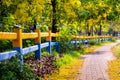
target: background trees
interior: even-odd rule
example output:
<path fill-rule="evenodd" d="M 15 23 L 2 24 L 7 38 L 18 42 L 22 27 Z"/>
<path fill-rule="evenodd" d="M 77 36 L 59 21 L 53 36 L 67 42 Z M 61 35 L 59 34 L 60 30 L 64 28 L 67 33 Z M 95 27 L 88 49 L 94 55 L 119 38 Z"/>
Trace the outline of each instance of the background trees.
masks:
<path fill-rule="evenodd" d="M 117 30 L 115 30 L 107 25 L 111 25 L 108 23 L 113 23 L 113 25 L 115 21 L 119 27 L 120 13 L 120 1 L 118 0 L 111 1 L 111 0 L 70 0 L 21 0 L 1 0 L 0 3 L 0 30 L 3 31 L 11 31 L 12 28 L 14 24 L 21 24 L 23 28 L 29 29 L 30 26 L 34 26 L 35 29 L 36 27 L 41 29 L 41 27 L 43 28 L 47 27 L 53 31 L 51 32 L 57 32 L 59 27 L 61 27 L 65 25 L 68 27 L 72 27 L 74 29 L 78 32 L 82 34 L 93 35 L 98 35 L 107 34 L 109 30 L 113 29 L 113 32 Z M 115 25 L 114 27 L 116 27 Z"/>

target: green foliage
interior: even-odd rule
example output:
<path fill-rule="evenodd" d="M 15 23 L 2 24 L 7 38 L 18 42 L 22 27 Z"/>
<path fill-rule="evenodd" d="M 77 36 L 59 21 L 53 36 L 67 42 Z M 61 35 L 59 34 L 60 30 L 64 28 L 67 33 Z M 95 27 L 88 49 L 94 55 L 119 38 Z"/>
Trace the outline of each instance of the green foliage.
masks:
<path fill-rule="evenodd" d="M 101 45 L 99 44 L 101 43 L 96 40 L 90 40 L 89 44 L 92 45 Z"/>
<path fill-rule="evenodd" d="M 49 56 L 50 54 L 49 53 L 44 51 L 43 53 L 42 51 L 42 56 Z"/>
<path fill-rule="evenodd" d="M 116 42 L 116 39 L 112 38 L 110 41 L 112 42 Z"/>
<path fill-rule="evenodd" d="M 70 42 L 62 42 L 64 43 L 60 44 L 60 53 L 70 52 L 70 51 L 74 49 L 74 45 L 70 44 L 68 43 Z"/>
<path fill-rule="evenodd" d="M 41 30 L 41 32 L 47 32 L 49 30 L 47 25 L 43 24 L 39 24 L 38 26 L 37 24 L 37 29 Z"/>
<path fill-rule="evenodd" d="M 5 41 L 0 41 L 0 52 L 7 51 L 12 49 L 12 41 L 8 40 L 3 40 Z"/>
<path fill-rule="evenodd" d="M 23 41 L 23 45 L 24 49 L 25 47 L 29 47 L 34 45 L 34 40 L 32 39 L 26 39 L 24 40 Z"/>
<path fill-rule="evenodd" d="M 74 51 L 70 53 L 71 56 L 75 58 L 81 57 L 79 56 L 83 53 L 79 52 L 83 50 L 78 51 L 80 50 L 76 51 Z"/>
<path fill-rule="evenodd" d="M 63 55 L 62 57 L 57 59 L 55 63 L 56 64 L 58 68 L 67 64 L 71 63 L 75 58 L 79 58 L 82 53 L 84 53 L 84 51 L 82 50 L 78 50 L 80 51 L 72 51 L 68 53 L 64 54 Z"/>
<path fill-rule="evenodd" d="M 32 53 L 29 53 L 25 55 L 24 54 L 24 59 L 34 58 L 35 56 L 34 57 L 35 53 L 34 52 L 30 52 Z"/>
<path fill-rule="evenodd" d="M 55 51 L 57 50 L 55 49 L 52 50 L 52 55 L 53 55 L 57 56 L 58 54 L 59 53 Z"/>
<path fill-rule="evenodd" d="M 59 28 L 60 34 L 60 42 L 62 42 L 62 44 L 60 44 L 60 48 L 62 50 L 60 50 L 62 54 L 62 52 L 66 52 L 72 50 L 73 49 L 73 45 L 69 43 L 72 39 L 74 37 L 72 35 L 78 34 L 77 33 L 75 29 L 75 26 L 73 25 L 69 25 L 72 27 L 69 27 L 65 25 L 66 26 L 63 26 Z"/>
<path fill-rule="evenodd" d="M 73 37 L 68 35 L 72 35 L 72 31 L 69 27 L 65 26 L 63 26 L 59 28 L 60 36 L 60 41 L 65 41 L 63 42 L 70 41 L 72 39 L 72 38 Z"/>
<path fill-rule="evenodd" d="M 14 58 L 15 59 L 12 59 L 8 61 L 8 60 L 1 62 L 0 63 L 0 80 L 33 80 L 34 78 L 34 76 L 30 67 L 26 64 L 23 65 L 23 70 L 21 73 L 20 68 L 20 61 L 19 61 Z"/>
<path fill-rule="evenodd" d="M 58 58 L 55 63 L 55 64 L 58 68 L 65 65 L 66 64 L 70 63 L 72 60 L 72 56 L 69 54 L 64 54 L 62 58 Z"/>

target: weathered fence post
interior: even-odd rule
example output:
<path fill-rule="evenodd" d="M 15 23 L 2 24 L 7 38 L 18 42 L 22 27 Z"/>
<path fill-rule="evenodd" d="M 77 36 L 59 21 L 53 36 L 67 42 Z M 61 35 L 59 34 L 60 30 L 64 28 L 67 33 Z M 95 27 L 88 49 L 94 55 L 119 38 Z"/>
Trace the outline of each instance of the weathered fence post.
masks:
<path fill-rule="evenodd" d="M 49 46 L 45 49 L 51 54 L 52 53 L 51 48 L 51 31 L 48 31 L 48 38 L 47 36 L 46 40 L 49 44 Z"/>
<path fill-rule="evenodd" d="M 38 49 L 39 50 L 35 51 L 35 58 L 40 59 L 41 59 L 41 31 L 39 30 L 35 30 L 35 31 L 38 35 L 38 36 L 35 40 L 35 44 L 38 45 Z"/>
<path fill-rule="evenodd" d="M 23 69 L 23 60 L 24 62 L 23 58 L 23 54 L 21 53 L 23 53 L 22 48 L 22 29 L 18 28 L 14 28 L 14 30 L 13 30 L 17 35 L 17 39 L 13 40 L 13 49 L 18 51 L 19 55 L 19 58 L 21 62 L 20 64 L 21 66 L 21 72 Z"/>

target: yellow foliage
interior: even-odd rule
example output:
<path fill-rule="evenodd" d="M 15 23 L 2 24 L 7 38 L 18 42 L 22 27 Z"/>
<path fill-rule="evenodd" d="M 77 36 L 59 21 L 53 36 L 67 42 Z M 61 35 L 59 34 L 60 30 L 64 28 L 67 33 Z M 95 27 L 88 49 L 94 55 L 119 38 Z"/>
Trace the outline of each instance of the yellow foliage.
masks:
<path fill-rule="evenodd" d="M 109 63 L 108 74 L 110 75 L 110 79 L 113 80 L 120 80 L 120 59 L 118 59 L 116 60 L 110 61 Z"/>
<path fill-rule="evenodd" d="M 79 7 L 81 6 L 81 2 L 78 0 L 76 0 L 72 1 L 74 0 L 70 1 L 70 3 L 72 6 Z"/>
<path fill-rule="evenodd" d="M 85 49 L 85 53 L 88 53 L 86 54 L 94 52 L 95 49 L 101 46 L 93 46 Z"/>
<path fill-rule="evenodd" d="M 103 17 L 106 18 L 107 16 L 107 14 L 105 13 L 103 13 Z"/>
<path fill-rule="evenodd" d="M 8 8 L 11 4 L 11 0 L 1 0 L 1 3 L 8 6 Z"/>
<path fill-rule="evenodd" d="M 85 20 L 81 22 L 80 26 L 83 27 L 86 25 L 85 22 Z"/>
<path fill-rule="evenodd" d="M 88 22 L 89 26 L 92 26 L 93 24 L 93 19 L 89 19 Z"/>
<path fill-rule="evenodd" d="M 65 16 L 69 18 L 73 17 L 73 18 L 77 17 L 77 16 L 74 10 L 76 8 L 80 8 L 81 4 L 82 3 L 78 0 L 73 0 L 75 1 L 71 0 L 67 1 L 69 2 L 64 3 L 63 7 L 64 5 L 64 9 L 66 12 L 67 16 Z"/>

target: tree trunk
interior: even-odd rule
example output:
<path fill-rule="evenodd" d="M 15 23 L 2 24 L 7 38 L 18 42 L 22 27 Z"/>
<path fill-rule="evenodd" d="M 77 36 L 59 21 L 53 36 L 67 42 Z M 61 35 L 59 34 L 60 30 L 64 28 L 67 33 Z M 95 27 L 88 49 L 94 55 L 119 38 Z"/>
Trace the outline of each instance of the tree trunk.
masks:
<path fill-rule="evenodd" d="M 89 29 L 89 25 L 87 23 L 87 35 L 90 36 L 91 34 Z"/>
<path fill-rule="evenodd" d="M 99 30 L 98 35 L 102 35 L 102 25 L 100 25 L 100 29 Z"/>
<path fill-rule="evenodd" d="M 90 29 L 91 32 L 92 37 L 94 35 L 93 26 L 91 26 L 91 31 Z"/>
<path fill-rule="evenodd" d="M 36 30 L 36 26 L 37 24 L 36 20 L 34 20 L 34 30 Z"/>
<path fill-rule="evenodd" d="M 118 36 L 118 32 L 114 31 L 113 34 L 113 36 Z"/>
<path fill-rule="evenodd" d="M 57 32 L 57 28 L 56 23 L 57 23 L 56 14 L 56 0 L 51 0 L 52 6 L 53 15 L 52 20 L 52 32 L 55 33 Z"/>

